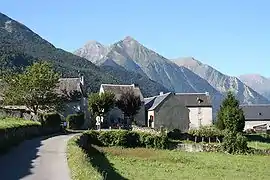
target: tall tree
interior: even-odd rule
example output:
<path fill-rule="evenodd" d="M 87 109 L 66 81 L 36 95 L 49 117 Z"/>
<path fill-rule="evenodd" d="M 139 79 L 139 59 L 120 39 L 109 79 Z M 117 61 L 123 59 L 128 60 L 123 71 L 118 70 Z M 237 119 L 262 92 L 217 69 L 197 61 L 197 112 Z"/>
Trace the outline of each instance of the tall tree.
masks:
<path fill-rule="evenodd" d="M 3 79 L 5 86 L 3 93 L 4 100 L 4 104 L 9 105 L 24 105 L 31 111 L 35 114 L 37 114 L 39 109 L 46 110 L 55 110 L 63 105 L 63 99 L 61 95 L 56 93 L 56 89 L 58 85 L 59 79 L 60 78 L 59 74 L 55 73 L 50 64 L 46 62 L 38 62 L 40 63 L 35 63 L 31 66 L 28 67 L 21 73 L 5 76 Z"/>
<path fill-rule="evenodd" d="M 112 93 L 107 92 L 103 93 L 100 93 L 102 94 L 96 93 L 92 93 L 88 98 L 88 103 L 90 112 L 96 116 L 102 116 L 106 115 L 109 110 L 114 107 L 115 103 L 115 95 Z"/>
<path fill-rule="evenodd" d="M 221 129 L 219 130 L 223 130 L 225 129 L 224 118 L 224 112 L 226 112 L 226 108 L 231 107 L 239 108 L 239 102 L 235 97 L 232 91 L 229 91 L 226 97 L 223 101 L 218 112 L 217 116 L 217 120 L 216 124 L 217 128 Z"/>
<path fill-rule="evenodd" d="M 137 114 L 141 107 L 141 102 L 140 97 L 135 95 L 133 91 L 129 91 L 125 92 L 121 95 L 119 100 L 118 100 L 116 104 L 118 108 L 122 110 L 124 114 L 124 116 L 129 118 L 132 121 L 134 121 L 134 116 Z"/>

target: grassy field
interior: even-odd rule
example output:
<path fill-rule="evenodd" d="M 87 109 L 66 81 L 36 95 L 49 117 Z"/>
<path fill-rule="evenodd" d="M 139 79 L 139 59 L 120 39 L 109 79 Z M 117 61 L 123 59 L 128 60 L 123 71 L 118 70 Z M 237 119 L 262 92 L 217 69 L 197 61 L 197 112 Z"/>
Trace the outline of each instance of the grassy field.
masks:
<path fill-rule="evenodd" d="M 174 179 L 241 179 L 245 180 L 248 179 L 269 179 L 270 175 L 269 166 L 270 168 L 270 156 L 240 155 L 230 155 L 219 153 L 190 153 L 177 151 L 157 150 L 141 148 L 131 149 L 125 149 L 118 147 L 105 147 L 107 148 L 95 147 L 91 148 L 88 155 L 83 152 L 76 144 L 74 139 L 69 141 L 68 148 L 68 162 L 72 172 L 72 176 L 74 180 L 87 180 L 96 179 L 98 180 L 107 175 L 107 179 L 128 179 L 149 180 L 153 179 L 157 180 Z"/>
<path fill-rule="evenodd" d="M 3 118 L 5 119 L 0 119 L 0 129 L 14 128 L 19 127 L 33 125 L 41 125 L 39 124 L 41 123 L 28 120 L 25 120 L 17 118 Z"/>

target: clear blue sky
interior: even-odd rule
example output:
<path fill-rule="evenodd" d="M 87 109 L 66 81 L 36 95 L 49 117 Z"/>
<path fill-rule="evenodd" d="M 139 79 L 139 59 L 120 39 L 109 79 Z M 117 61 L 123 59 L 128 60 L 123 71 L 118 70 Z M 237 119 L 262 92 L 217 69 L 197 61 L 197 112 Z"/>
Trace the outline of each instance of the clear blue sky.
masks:
<path fill-rule="evenodd" d="M 81 46 L 89 40 L 96 40 L 104 44 L 111 44 L 123 38 L 128 35 L 133 37 L 146 46 L 156 51 L 167 58 L 175 58 L 185 56 L 192 56 L 203 62 L 208 64 L 229 75 L 238 75 L 248 73 L 259 73 L 265 76 L 270 76 L 270 0 L 264 0 L 189 0 L 125 0 L 48 0 L 44 1 L 36 0 L 1 0 L 1 6 L 0 11 L 17 20 L 24 24 L 56 46 L 69 51 L 73 51 Z"/>

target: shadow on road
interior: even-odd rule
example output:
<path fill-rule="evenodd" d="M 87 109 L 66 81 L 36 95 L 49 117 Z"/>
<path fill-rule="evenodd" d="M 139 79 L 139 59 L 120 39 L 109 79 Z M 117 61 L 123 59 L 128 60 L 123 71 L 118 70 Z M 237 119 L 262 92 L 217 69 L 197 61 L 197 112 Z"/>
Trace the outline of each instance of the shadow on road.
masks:
<path fill-rule="evenodd" d="M 88 151 L 89 160 L 93 167 L 95 167 L 99 173 L 100 172 L 102 174 L 104 179 L 108 179 L 123 180 L 127 180 L 127 179 L 123 177 L 117 172 L 113 166 L 106 157 L 103 152 L 101 152 L 93 146 L 92 145 L 88 148 L 87 153 Z"/>
<path fill-rule="evenodd" d="M 0 179 L 3 180 L 17 180 L 22 178 L 28 175 L 32 174 L 31 171 L 33 161 L 38 158 L 38 153 L 39 149 L 42 145 L 42 141 L 54 136 L 56 135 L 49 135 L 51 136 L 47 136 L 36 138 L 31 140 L 27 140 L 9 150 L 10 151 L 0 157 Z"/>

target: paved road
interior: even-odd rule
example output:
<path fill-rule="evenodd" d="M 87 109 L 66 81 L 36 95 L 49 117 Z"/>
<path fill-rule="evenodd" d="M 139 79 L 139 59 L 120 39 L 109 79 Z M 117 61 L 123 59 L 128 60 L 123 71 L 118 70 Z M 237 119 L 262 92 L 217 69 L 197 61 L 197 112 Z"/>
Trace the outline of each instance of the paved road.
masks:
<path fill-rule="evenodd" d="M 69 169 L 67 164 L 66 153 L 66 144 L 69 138 L 75 135 L 72 135 L 60 135 L 52 137 L 36 138 L 38 139 L 29 140 L 22 143 L 18 146 L 14 148 L 7 154 L 0 156 L 0 179 L 3 180 L 20 180 L 18 179 L 27 180 L 70 180 L 70 174 Z"/>

